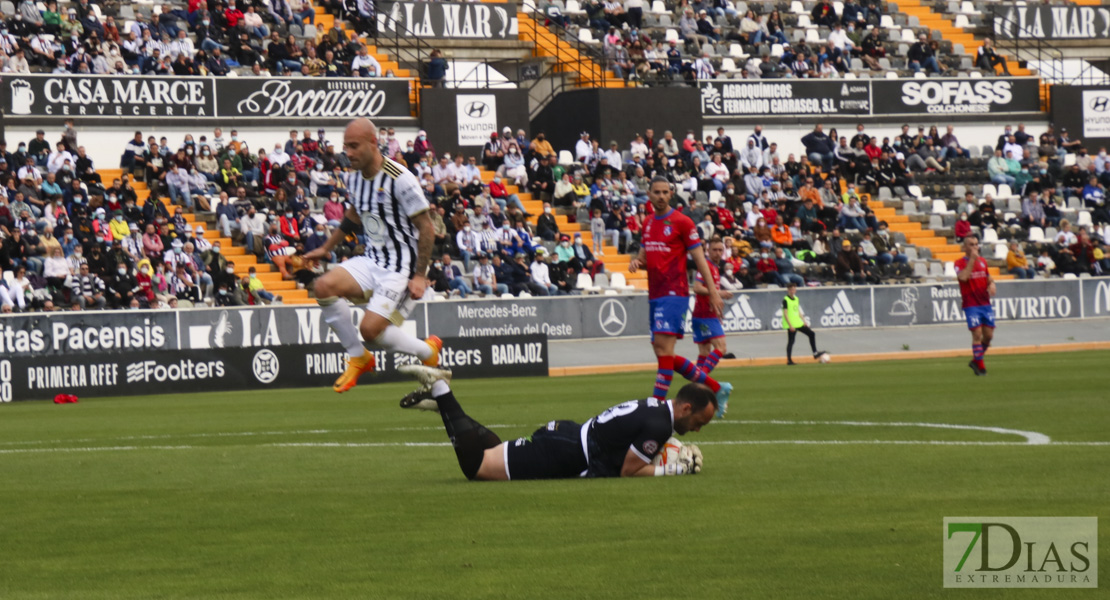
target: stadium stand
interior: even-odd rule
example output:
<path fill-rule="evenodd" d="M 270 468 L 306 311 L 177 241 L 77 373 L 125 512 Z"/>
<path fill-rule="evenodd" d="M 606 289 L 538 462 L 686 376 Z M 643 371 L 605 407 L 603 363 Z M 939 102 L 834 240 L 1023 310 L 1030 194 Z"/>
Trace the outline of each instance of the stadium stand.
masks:
<path fill-rule="evenodd" d="M 433 266 L 434 299 L 465 295 L 615 293 L 646 288 L 646 273 L 627 271 L 650 207 L 645 198 L 651 176 L 662 175 L 675 184 L 678 206 L 694 219 L 704 237 L 725 240 L 728 285 L 740 288 L 782 284 L 796 274 L 808 285 L 950 280 L 962 237 L 978 233 L 995 278 L 1098 275 L 1107 267 L 1110 218 L 1104 200 L 1110 173 L 1105 154 L 1050 129 L 1039 136 L 1008 127 L 995 146 L 961 145 L 956 131 L 906 127 L 900 135 L 875 139 L 861 129 L 849 136 L 817 129 L 799 140 L 804 153 L 785 155 L 757 127 L 749 139 L 643 130 L 634 140 L 594 141 L 587 131 L 575 147 L 555 148 L 539 133 L 531 140 L 507 127 L 476 156 L 438 154 L 426 136 L 406 142 L 382 128 L 383 152 L 406 165 L 426 183 L 426 194 L 436 208 L 437 255 L 448 254 L 459 264 Z M 181 141 L 139 137 L 122 152 L 121 169 L 96 168 L 66 131 L 57 149 L 40 135 L 4 150 L 3 174 L 8 191 L 0 216 L 7 309 L 111 306 L 171 304 L 310 303 L 310 280 L 326 266 L 305 264 L 299 257 L 336 224 L 345 158 L 306 130 L 270 152 L 214 131 L 210 140 L 199 131 Z M 632 1 L 622 4 L 554 0 L 522 4 L 517 17 L 520 42 L 556 66 L 579 88 L 688 84 L 702 78 L 825 77 L 928 77 L 941 69 L 967 78 L 1030 72 L 1013 60 L 981 61 L 984 3 L 770 2 L 699 4 Z M 419 76 L 424 87 L 442 84 L 429 70 L 371 43 L 378 20 L 333 2 L 272 4 L 263 12 L 220 4 L 206 18 L 203 4 L 118 6 L 108 10 L 83 3 L 63 7 L 2 3 L 4 15 L 41 13 L 42 26 L 6 17 L 2 67 L 7 72 L 49 71 L 302 76 L 363 75 Z M 55 239 L 68 260 L 75 250 L 62 231 L 70 226 L 97 281 L 83 280 L 79 260 L 51 261 Z M 194 254 L 183 275 L 158 272 L 159 263 L 177 264 L 175 241 Z M 478 269 L 485 254 L 505 285 L 484 287 Z M 359 252 L 360 239 L 351 237 L 334 260 Z M 145 226 L 154 225 L 157 251 L 142 246 Z M 138 45 L 112 40 L 119 21 Z M 142 293 L 112 295 L 133 277 Z M 549 271 L 550 281 L 536 282 L 532 266 Z M 77 31 L 77 42 L 62 43 L 66 31 Z M 415 111 L 420 86 L 409 96 Z"/>

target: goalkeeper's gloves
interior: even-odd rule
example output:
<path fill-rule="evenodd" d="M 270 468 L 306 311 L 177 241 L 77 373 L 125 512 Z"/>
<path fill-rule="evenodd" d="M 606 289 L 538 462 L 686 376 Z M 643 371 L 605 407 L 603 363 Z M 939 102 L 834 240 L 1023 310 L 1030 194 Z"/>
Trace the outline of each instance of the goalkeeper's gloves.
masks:
<path fill-rule="evenodd" d="M 703 462 L 703 458 L 702 453 L 696 445 L 690 444 L 683 446 L 680 450 L 676 461 L 669 464 L 656 466 L 655 476 L 668 476 L 692 474 L 700 473 Z"/>

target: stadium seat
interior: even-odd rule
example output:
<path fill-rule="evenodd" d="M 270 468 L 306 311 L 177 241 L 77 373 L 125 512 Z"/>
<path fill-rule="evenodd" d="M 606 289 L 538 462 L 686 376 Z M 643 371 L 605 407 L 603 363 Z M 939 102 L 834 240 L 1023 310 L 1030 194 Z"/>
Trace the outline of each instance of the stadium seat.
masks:
<path fill-rule="evenodd" d="M 585 15 L 586 11 L 581 8 L 580 3 L 576 0 L 567 0 L 563 13 L 564 14 L 570 16 L 578 16 Z"/>
<path fill-rule="evenodd" d="M 997 195 L 993 197 L 996 200 L 1008 200 L 1013 197 L 1011 187 L 1007 184 L 999 184 L 997 188 Z"/>
<path fill-rule="evenodd" d="M 1065 154 L 1064 163 L 1064 167 L 1070 167 L 1076 163 L 1076 155 L 1072 153 Z"/>
<path fill-rule="evenodd" d="M 1073 273 L 1064 273 L 1062 276 L 1063 279 L 1077 279 L 1077 276 Z"/>
<path fill-rule="evenodd" d="M 907 258 L 911 262 L 917 261 L 919 257 L 918 256 L 916 247 L 912 246 L 908 246 L 903 249 L 903 253 Z"/>
<path fill-rule="evenodd" d="M 573 154 L 567 150 L 560 150 L 558 156 L 558 164 L 564 166 L 569 166 L 574 164 L 575 162 Z"/>
<path fill-rule="evenodd" d="M 745 54 L 741 45 L 736 43 L 732 43 L 729 47 L 729 55 L 735 59 L 740 59 L 742 60 L 747 59 L 749 55 Z"/>
<path fill-rule="evenodd" d="M 948 261 L 944 263 L 944 268 L 943 277 L 948 278 L 955 279 L 957 275 L 953 261 Z"/>
<path fill-rule="evenodd" d="M 608 274 L 602 272 L 594 275 L 593 285 L 602 289 L 610 288 L 610 283 Z"/>
<path fill-rule="evenodd" d="M 535 0 L 522 0 L 522 12 L 526 14 L 531 14 L 536 11 L 536 7 Z"/>
<path fill-rule="evenodd" d="M 775 43 L 771 47 L 771 51 L 770 55 L 773 57 L 782 57 L 784 53 L 784 48 L 782 44 Z"/>
<path fill-rule="evenodd" d="M 935 214 L 929 216 L 929 229 L 935 230 L 944 229 L 944 222 L 942 216 Z"/>
<path fill-rule="evenodd" d="M 893 18 L 889 15 L 882 15 L 880 19 L 880 28 L 884 30 L 894 30 L 899 28 L 894 22 Z"/>
<path fill-rule="evenodd" d="M 799 29 L 807 29 L 813 27 L 810 18 L 809 14 L 803 14 L 798 16 L 798 19 L 796 27 Z"/>
<path fill-rule="evenodd" d="M 624 274 L 619 272 L 614 272 L 611 279 L 610 288 L 621 291 L 631 291 L 635 290 L 635 287 L 627 284 Z"/>
<path fill-rule="evenodd" d="M 1009 251 L 1007 243 L 996 243 L 994 246 L 994 258 L 998 260 L 1002 260 L 1006 259 Z"/>
<path fill-rule="evenodd" d="M 1093 226 L 1093 223 L 1090 211 L 1081 211 L 1078 213 L 1077 224 L 1078 227 L 1089 227 Z"/>
<path fill-rule="evenodd" d="M 793 0 L 790 5 L 790 12 L 800 16 L 804 15 L 808 15 L 808 13 L 804 7 L 803 2 L 797 0 Z"/>
<path fill-rule="evenodd" d="M 993 228 L 984 228 L 981 237 L 982 237 L 981 242 L 983 244 L 995 243 L 999 241 L 998 232 Z"/>
<path fill-rule="evenodd" d="M 525 291 L 521 291 L 518 297 L 521 298 L 532 298 L 533 296 L 529 292 Z"/>
<path fill-rule="evenodd" d="M 956 15 L 954 22 L 954 26 L 959 29 L 964 29 L 972 26 L 967 16 L 960 14 L 962 15 Z"/>
<path fill-rule="evenodd" d="M 927 277 L 929 273 L 927 262 L 921 261 L 913 263 L 913 271 L 914 277 L 921 278 Z"/>
<path fill-rule="evenodd" d="M 677 30 L 673 29 L 666 29 L 664 41 L 668 43 L 672 42 L 676 42 L 676 43 L 680 41 L 679 35 Z"/>
<path fill-rule="evenodd" d="M 711 203 L 715 202 L 720 201 L 722 197 L 722 193 L 714 189 L 708 192 L 708 201 Z"/>
<path fill-rule="evenodd" d="M 948 208 L 944 200 L 932 200 L 932 213 L 935 215 L 950 215 L 956 212 Z"/>
<path fill-rule="evenodd" d="M 1041 242 L 1045 241 L 1045 231 L 1040 227 L 1033 226 L 1029 228 L 1028 242 Z"/>
<path fill-rule="evenodd" d="M 736 65 L 734 59 L 730 57 L 727 57 L 722 59 L 720 66 L 719 71 L 725 73 L 730 73 L 735 72 L 739 70 Z"/>
<path fill-rule="evenodd" d="M 984 184 L 982 192 L 979 196 L 980 198 L 984 198 L 989 195 L 993 198 L 997 198 L 998 192 L 996 188 L 993 184 Z"/>
<path fill-rule="evenodd" d="M 515 297 L 511 294 L 512 293 L 507 292 L 500 295 L 500 298 L 505 299 L 510 299 Z"/>
<path fill-rule="evenodd" d="M 579 29 L 578 33 L 578 37 L 579 41 L 587 44 L 594 45 L 599 45 L 600 41 L 593 38 L 592 31 L 588 27 L 584 27 Z"/>
<path fill-rule="evenodd" d="M 584 272 L 580 272 L 577 276 L 576 281 L 575 288 L 587 293 L 599 293 L 602 289 L 599 287 L 594 285 L 588 273 Z"/>
<path fill-rule="evenodd" d="M 664 2 L 661 0 L 653 0 L 649 13 L 659 16 L 666 14 L 669 14 L 669 12 L 666 8 Z"/>
<path fill-rule="evenodd" d="M 920 186 L 916 185 L 908 185 L 907 190 L 908 194 L 917 198 L 926 200 L 930 197 L 925 196 Z"/>

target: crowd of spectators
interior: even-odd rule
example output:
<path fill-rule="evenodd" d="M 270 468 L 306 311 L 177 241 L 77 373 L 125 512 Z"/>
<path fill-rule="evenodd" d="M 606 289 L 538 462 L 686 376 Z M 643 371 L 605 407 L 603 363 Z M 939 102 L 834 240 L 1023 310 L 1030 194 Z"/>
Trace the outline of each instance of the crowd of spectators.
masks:
<path fill-rule="evenodd" d="M 17 0 L 15 14 L 0 16 L 0 72 L 25 73 L 38 72 L 108 74 L 202 75 L 223 76 L 236 69 L 256 76 L 287 75 L 315 77 L 374 76 L 394 77 L 393 69 L 384 69 L 358 39 L 352 39 L 338 26 L 315 34 L 315 11 L 308 0 L 190 0 L 183 8 L 164 3 L 152 7 L 114 3 L 97 4 L 82 0 L 60 9 L 56 2 L 37 3 L 30 0 Z M 121 11 L 125 6 L 130 11 L 126 20 Z"/>
<path fill-rule="evenodd" d="M 665 1 L 664 12 L 646 11 L 653 4 L 648 0 L 611 1 L 581 0 L 578 9 L 570 13 L 564 0 L 539 0 L 537 9 L 547 22 L 569 29 L 568 35 L 598 44 L 607 64 L 618 77 L 652 83 L 661 81 L 710 79 L 727 76 L 746 79 L 777 78 L 837 78 L 852 72 L 893 70 L 909 73 L 943 74 L 955 70 L 996 73 L 999 65 L 1003 74 L 1010 75 L 1005 61 L 989 44 L 977 51 L 974 61 L 951 55 L 951 45 L 931 37 L 923 27 L 908 39 L 901 36 L 899 27 L 882 26 L 886 4 L 879 0 L 846 0 L 840 10 L 833 2 L 818 0 L 806 14 L 785 13 L 780 10 L 781 3 L 742 3 L 740 11 L 732 0 Z"/>

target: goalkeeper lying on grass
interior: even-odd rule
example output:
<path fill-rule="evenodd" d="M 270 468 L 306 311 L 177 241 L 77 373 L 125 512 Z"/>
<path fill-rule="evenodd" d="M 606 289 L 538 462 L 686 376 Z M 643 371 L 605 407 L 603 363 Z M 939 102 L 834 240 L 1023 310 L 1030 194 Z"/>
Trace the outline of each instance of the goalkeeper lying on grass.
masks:
<path fill-rule="evenodd" d="M 424 386 L 401 400 L 401 407 L 439 411 L 462 470 L 470 480 L 553 479 L 557 478 L 678 475 L 699 473 L 702 463 L 701 451 L 694 445 L 683 445 L 671 439 L 671 435 L 697 431 L 712 420 L 717 409 L 716 395 L 705 385 L 692 383 L 682 388 L 674 400 L 634 400 L 617 405 L 581 425 L 572 421 L 552 421 L 529 436 L 503 443 L 498 436 L 468 416 L 455 398 L 449 386 L 451 371 L 419 365 L 408 365 L 398 369 L 417 378 Z M 663 451 L 665 444 L 672 452 Z"/>

